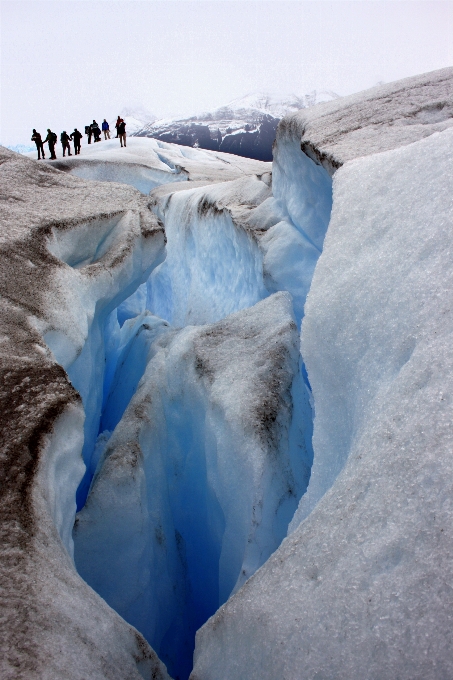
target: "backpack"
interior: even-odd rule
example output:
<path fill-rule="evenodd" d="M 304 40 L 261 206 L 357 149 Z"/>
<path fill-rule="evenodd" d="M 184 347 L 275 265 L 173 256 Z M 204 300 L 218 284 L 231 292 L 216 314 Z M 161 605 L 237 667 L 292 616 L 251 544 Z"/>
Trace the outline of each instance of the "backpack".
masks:
<path fill-rule="evenodd" d="M 54 144 L 56 144 L 58 139 L 56 133 L 51 133 L 51 140 L 52 140 Z"/>

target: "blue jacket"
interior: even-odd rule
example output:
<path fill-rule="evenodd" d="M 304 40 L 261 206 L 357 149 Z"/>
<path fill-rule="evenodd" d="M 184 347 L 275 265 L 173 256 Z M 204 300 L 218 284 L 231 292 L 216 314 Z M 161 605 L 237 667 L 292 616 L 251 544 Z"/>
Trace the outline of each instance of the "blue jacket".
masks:
<path fill-rule="evenodd" d="M 102 124 L 102 131 L 109 130 L 109 125 L 105 120 Z"/>

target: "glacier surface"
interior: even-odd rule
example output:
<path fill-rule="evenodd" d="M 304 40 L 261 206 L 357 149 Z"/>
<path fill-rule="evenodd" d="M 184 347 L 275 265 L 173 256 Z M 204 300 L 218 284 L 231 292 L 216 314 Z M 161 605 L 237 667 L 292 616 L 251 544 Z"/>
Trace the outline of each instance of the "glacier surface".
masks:
<path fill-rule="evenodd" d="M 3 621 L 1 673 L 4 678 L 168 678 L 196 680 L 302 678 L 451 678 L 450 507 L 451 487 L 450 322 L 452 191 L 452 69 L 444 69 L 321 105 L 285 118 L 279 126 L 272 164 L 145 139 L 131 139 L 123 150 L 115 139 L 85 148 L 82 157 L 39 163 L 0 149 L 1 210 L 2 470 L 5 480 L 1 502 Z M 196 632 L 195 667 L 191 663 Z"/>
<path fill-rule="evenodd" d="M 201 182 L 205 184 L 230 180 L 249 174 L 271 171 L 272 164 L 246 158 L 241 158 L 227 153 L 213 152 L 179 146 L 152 139 L 145 138 L 127 137 L 127 147 L 120 147 L 119 140 L 113 139 L 90 145 L 83 145 L 80 156 L 68 158 L 59 158 L 55 161 L 44 161 L 49 165 L 84 179 L 130 184 L 146 195 L 155 187 L 172 182 Z M 36 154 L 27 154 L 34 158 Z"/>
<path fill-rule="evenodd" d="M 304 678 L 447 678 L 452 676 L 451 578 L 453 465 L 451 457 L 452 325 L 451 306 L 452 270 L 451 228 L 453 221 L 453 130 L 446 130 L 414 144 L 349 162 L 335 174 L 332 218 L 307 301 L 302 330 L 302 350 L 313 391 L 315 408 L 314 433 L 314 462 L 309 487 L 292 522 L 292 533 L 259 571 L 198 631 L 193 680 Z"/>

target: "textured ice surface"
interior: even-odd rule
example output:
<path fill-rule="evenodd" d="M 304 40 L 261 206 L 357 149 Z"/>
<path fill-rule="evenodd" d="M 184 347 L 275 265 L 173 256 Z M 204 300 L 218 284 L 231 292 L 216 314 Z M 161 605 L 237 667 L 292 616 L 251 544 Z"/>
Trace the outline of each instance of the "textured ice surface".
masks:
<path fill-rule="evenodd" d="M 82 140 L 81 155 L 68 158 L 60 158 L 56 161 L 46 161 L 49 165 L 86 179 L 130 184 L 146 195 L 154 187 L 171 182 L 202 181 L 207 183 L 231 180 L 246 174 L 261 173 L 271 170 L 271 164 L 247 158 L 241 158 L 230 154 L 183 147 L 147 138 L 127 137 L 127 148 L 121 148 L 119 140 L 115 139 L 89 145 Z"/>
<path fill-rule="evenodd" d="M 167 239 L 167 256 L 165 262 L 153 272 L 148 283 L 148 308 L 178 326 L 193 323 L 197 324 L 215 321 L 230 313 L 250 306 L 273 291 L 286 290 L 291 293 L 298 325 L 303 315 L 303 308 L 329 220 L 332 198 L 331 179 L 327 172 L 301 153 L 298 139 L 289 138 L 276 153 L 279 162 L 274 164 L 274 182 L 269 173 L 247 176 L 236 180 L 182 191 L 182 184 L 175 193 L 172 185 L 161 187 L 151 192 L 151 204 L 156 214 L 165 224 Z"/>
<path fill-rule="evenodd" d="M 148 209 L 145 199 L 131 187 L 88 183 L 0 148 L 0 226 L 1 388 L 1 438 L 0 561 L 2 592 L 2 624 L 0 672 L 2 679 L 40 678 L 80 680 L 168 678 L 166 670 L 141 635 L 123 620 L 79 578 L 71 559 L 76 489 L 84 470 L 81 454 L 84 416 L 81 400 L 55 357 L 66 366 L 76 363 L 100 308 L 107 309 L 122 282 L 140 279 L 164 250 L 163 230 Z"/>
<path fill-rule="evenodd" d="M 277 134 L 277 148 L 281 137 L 290 134 L 299 138 L 303 151 L 331 173 L 345 162 L 354 158 L 396 148 L 419 140 L 453 125 L 453 68 L 445 68 L 376 87 L 311 108 L 303 110 L 284 119 L 280 124 Z"/>
<path fill-rule="evenodd" d="M 194 632 L 269 556 L 280 543 L 307 483 L 311 463 L 310 448 L 311 407 L 298 370 L 299 342 L 288 293 L 279 293 L 244 311 L 232 315 L 216 324 L 164 332 L 149 348 L 147 369 L 121 421 L 108 441 L 84 510 L 79 513 L 75 532 L 76 562 L 80 574 L 118 613 L 144 633 L 174 675 L 186 678 L 192 667 Z M 123 362 L 106 411 L 115 411 L 115 399 L 121 399 L 130 376 L 130 366 L 143 355 L 143 344 L 129 349 L 130 365 Z M 293 421 L 293 403 L 299 416 Z"/>
<path fill-rule="evenodd" d="M 453 677 L 451 580 L 453 467 L 452 460 L 452 338 L 451 291 L 453 284 L 452 236 L 453 216 L 453 130 L 448 130 L 415 144 L 348 163 L 335 174 L 332 219 L 307 302 L 301 343 L 315 399 L 314 464 L 308 491 L 302 500 L 298 520 L 313 510 L 258 572 L 208 622 L 198 634 L 193 680 L 274 680 L 278 678 L 370 678 L 433 679 Z"/>
<path fill-rule="evenodd" d="M 189 324 L 201 324 L 216 321 L 236 311 L 253 305 L 268 294 L 263 282 L 263 257 L 255 239 L 232 218 L 231 211 L 239 199 L 237 195 L 251 182 L 253 186 L 253 196 L 258 203 L 269 194 L 269 187 L 255 176 L 254 179 L 239 180 L 166 195 L 155 199 L 155 211 L 165 224 L 167 240 L 167 256 L 163 264 L 154 271 L 148 282 L 148 309 L 179 327 Z"/>

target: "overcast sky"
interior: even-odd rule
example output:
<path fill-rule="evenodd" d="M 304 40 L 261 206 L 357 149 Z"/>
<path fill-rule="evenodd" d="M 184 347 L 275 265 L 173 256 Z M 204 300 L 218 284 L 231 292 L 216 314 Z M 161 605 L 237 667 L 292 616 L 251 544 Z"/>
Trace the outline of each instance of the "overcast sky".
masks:
<path fill-rule="evenodd" d="M 314 0 L 310 1 L 262 0 L 130 0 L 125 2 L 113 0 L 0 1 L 0 96 L 0 141 L 4 144 L 29 143 L 33 126 L 43 133 L 48 126 L 59 133 L 63 129 L 82 128 L 94 118 L 112 120 L 124 106 L 141 104 L 161 118 L 213 109 L 252 91 L 305 94 L 313 90 L 332 90 L 342 95 L 370 87 L 381 81 L 389 81 L 453 64 L 453 1 Z"/>

